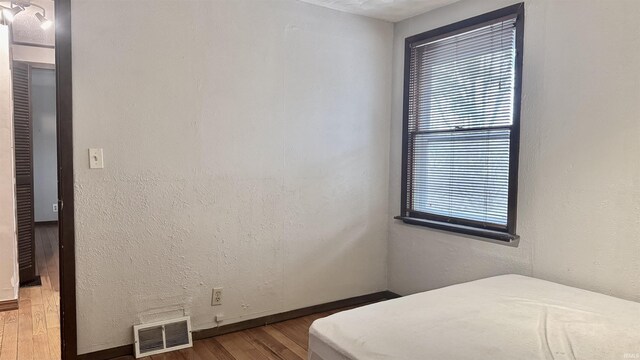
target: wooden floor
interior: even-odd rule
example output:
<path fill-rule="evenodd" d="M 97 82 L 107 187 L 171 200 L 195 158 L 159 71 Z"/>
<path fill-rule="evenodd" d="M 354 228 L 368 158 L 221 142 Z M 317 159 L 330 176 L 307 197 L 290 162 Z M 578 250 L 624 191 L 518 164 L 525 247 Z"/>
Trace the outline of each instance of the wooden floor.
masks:
<path fill-rule="evenodd" d="M 56 225 L 37 226 L 35 231 L 37 267 L 43 286 L 20 288 L 19 301 L 19 310 L 0 312 L 0 360 L 60 360 L 59 289 L 58 234 Z"/>
<path fill-rule="evenodd" d="M 314 320 L 321 318 L 346 309 L 320 313 L 270 325 L 228 334 L 212 338 L 195 341 L 193 348 L 142 358 L 144 360 L 260 360 L 266 359 L 271 360 L 307 360 L 308 330 Z M 118 357 L 116 360 L 134 360 L 134 356 Z"/>

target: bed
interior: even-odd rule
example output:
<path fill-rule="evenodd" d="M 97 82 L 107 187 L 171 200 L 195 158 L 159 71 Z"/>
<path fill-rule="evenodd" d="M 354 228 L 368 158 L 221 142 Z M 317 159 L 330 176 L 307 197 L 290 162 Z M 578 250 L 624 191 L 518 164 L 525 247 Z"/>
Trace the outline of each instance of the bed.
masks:
<path fill-rule="evenodd" d="M 625 300 L 533 278 L 517 275 L 503 275 L 416 294 L 339 313 L 315 321 L 310 328 L 309 360 L 370 360 L 387 359 L 410 360 L 431 359 L 435 360 L 458 359 L 522 360 L 544 359 L 640 359 L 640 303 Z"/>

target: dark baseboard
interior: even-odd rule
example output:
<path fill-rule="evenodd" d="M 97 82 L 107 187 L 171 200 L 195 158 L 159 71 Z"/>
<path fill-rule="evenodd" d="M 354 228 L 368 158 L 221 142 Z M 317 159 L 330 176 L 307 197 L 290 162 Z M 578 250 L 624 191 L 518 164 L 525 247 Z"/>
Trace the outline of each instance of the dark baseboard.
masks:
<path fill-rule="evenodd" d="M 342 308 L 383 300 L 398 298 L 401 296 L 389 291 L 382 291 L 375 293 L 369 294 L 303 308 L 276 314 L 270 315 L 212 328 L 193 331 L 192 336 L 194 340 L 199 340 L 234 332 L 293 319 L 317 313 L 335 310 Z M 107 360 L 134 354 L 133 344 L 102 350 L 86 354 L 78 355 L 77 360 Z"/>
<path fill-rule="evenodd" d="M 394 299 L 402 297 L 402 296 L 396 293 L 387 290 L 387 291 L 383 292 L 385 293 L 385 298 L 389 300 L 392 299 Z"/>
<path fill-rule="evenodd" d="M 12 300 L 0 301 L 0 312 L 16 310 L 19 308 L 19 303 L 18 299 L 14 299 L 16 300 Z"/>
<path fill-rule="evenodd" d="M 35 278 L 28 282 L 24 283 L 20 283 L 20 287 L 22 288 L 38 286 L 41 286 L 42 284 L 40 275 L 37 275 Z"/>
<path fill-rule="evenodd" d="M 42 221 L 34 222 L 34 225 L 37 226 L 47 226 L 58 225 L 58 221 L 57 220 L 55 221 Z"/>
<path fill-rule="evenodd" d="M 194 340 L 203 339 L 252 328 L 293 319 L 317 313 L 329 311 L 338 309 L 386 299 L 386 291 L 374 293 L 337 301 L 312 306 L 276 314 L 261 317 L 227 325 L 223 325 L 218 327 L 194 331 L 192 335 Z"/>
<path fill-rule="evenodd" d="M 134 349 L 132 344 L 102 350 L 90 353 L 78 355 L 77 358 L 79 360 L 107 360 L 125 356 L 134 356 Z"/>

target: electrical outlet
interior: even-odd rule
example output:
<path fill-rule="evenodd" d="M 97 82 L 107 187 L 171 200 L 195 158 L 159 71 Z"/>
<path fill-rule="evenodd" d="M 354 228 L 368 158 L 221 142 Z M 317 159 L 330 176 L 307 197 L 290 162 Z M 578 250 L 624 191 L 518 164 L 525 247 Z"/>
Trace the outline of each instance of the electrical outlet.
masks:
<path fill-rule="evenodd" d="M 212 298 L 211 305 L 213 306 L 222 305 L 223 288 L 221 287 L 216 287 L 218 288 L 214 288 L 212 292 Z"/>
<path fill-rule="evenodd" d="M 56 213 L 58 212 L 58 204 L 56 203 L 54 203 L 52 209 L 53 207 L 53 212 Z"/>

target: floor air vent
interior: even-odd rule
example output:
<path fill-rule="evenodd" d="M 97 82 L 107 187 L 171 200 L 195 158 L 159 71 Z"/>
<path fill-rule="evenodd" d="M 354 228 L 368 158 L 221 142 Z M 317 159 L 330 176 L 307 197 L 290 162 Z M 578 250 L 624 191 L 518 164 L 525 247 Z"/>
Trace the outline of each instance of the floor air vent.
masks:
<path fill-rule="evenodd" d="M 134 325 L 135 351 L 136 358 L 187 348 L 192 346 L 191 326 L 189 317 L 184 317 L 165 321 L 138 325 Z"/>

